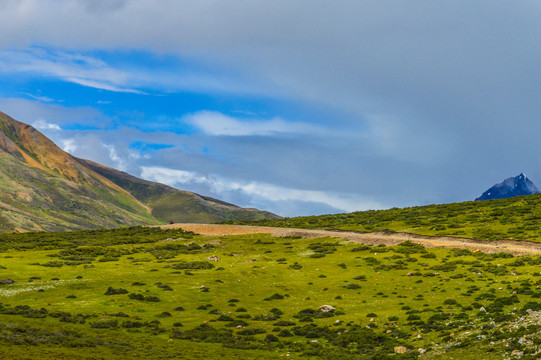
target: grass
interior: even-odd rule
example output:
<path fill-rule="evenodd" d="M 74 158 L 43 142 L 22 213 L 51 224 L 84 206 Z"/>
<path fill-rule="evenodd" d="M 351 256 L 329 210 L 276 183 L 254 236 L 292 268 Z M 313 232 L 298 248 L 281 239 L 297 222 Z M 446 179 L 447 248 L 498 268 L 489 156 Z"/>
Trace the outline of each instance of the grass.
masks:
<path fill-rule="evenodd" d="M 490 351 L 492 357 L 510 356 L 511 350 L 523 351 L 527 360 L 541 340 L 536 334 L 538 325 L 530 326 L 537 318 L 526 313 L 527 308 L 541 310 L 541 288 L 538 282 L 541 257 L 516 257 L 506 254 L 489 254 L 452 249 L 429 249 L 410 243 L 389 247 L 347 243 L 340 239 L 278 238 L 263 234 L 242 236 L 204 237 L 188 232 L 141 228 L 119 230 L 32 234 L 11 238 L 9 247 L 0 248 L 0 279 L 12 279 L 16 284 L 0 286 L 0 356 L 15 358 L 81 359 L 88 355 L 94 358 L 135 358 L 164 359 L 231 358 L 258 359 L 275 358 L 289 354 L 289 358 L 366 359 L 454 358 L 481 359 Z M 328 314 L 317 310 L 323 305 L 330 305 L 336 309 Z M 405 346 L 406 354 L 394 354 L 396 346 Z"/>
<path fill-rule="evenodd" d="M 516 240 L 541 241 L 541 194 L 504 199 L 456 203 L 374 211 L 374 210 L 341 214 L 287 218 L 279 220 L 267 220 L 234 222 L 240 224 L 286 227 L 309 229 L 336 229 L 366 232 L 388 231 L 413 233 L 422 235 L 463 237 L 486 240 L 512 239 Z"/>

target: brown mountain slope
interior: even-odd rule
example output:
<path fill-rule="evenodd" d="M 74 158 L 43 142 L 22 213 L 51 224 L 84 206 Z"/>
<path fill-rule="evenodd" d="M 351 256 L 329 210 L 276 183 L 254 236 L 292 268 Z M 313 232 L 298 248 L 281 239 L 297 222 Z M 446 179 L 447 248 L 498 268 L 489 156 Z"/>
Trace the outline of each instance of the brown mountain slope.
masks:
<path fill-rule="evenodd" d="M 0 112 L 0 232 L 42 230 L 62 230 L 156 224 L 169 220 L 191 222 L 215 222 L 233 220 L 277 218 L 272 214 L 252 209 L 243 209 L 227 203 L 171 188 L 161 184 L 148 182 L 89 161 L 76 158 L 62 150 L 32 126 L 19 122 Z"/>
<path fill-rule="evenodd" d="M 151 215 L 149 209 L 123 189 L 80 163 L 75 158 L 61 150 L 54 143 L 31 126 L 17 121 L 0 112 L 0 231 L 26 230 L 59 230 L 110 227 L 159 223 Z"/>

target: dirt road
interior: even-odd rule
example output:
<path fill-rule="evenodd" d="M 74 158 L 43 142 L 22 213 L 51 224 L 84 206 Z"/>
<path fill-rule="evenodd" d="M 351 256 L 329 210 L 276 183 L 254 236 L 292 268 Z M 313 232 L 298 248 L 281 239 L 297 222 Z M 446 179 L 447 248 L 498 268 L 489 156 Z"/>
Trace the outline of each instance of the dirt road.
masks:
<path fill-rule="evenodd" d="M 339 238 L 359 243 L 375 245 L 383 244 L 388 245 L 394 245 L 407 240 L 428 247 L 464 248 L 472 250 L 477 250 L 490 253 L 497 252 L 506 252 L 515 254 L 528 255 L 541 254 L 541 243 L 537 243 L 525 241 L 499 240 L 501 241 L 483 241 L 465 238 L 445 237 L 436 237 L 410 234 L 406 233 L 364 233 L 349 231 L 333 230 L 313 230 L 255 226 L 229 225 L 203 224 L 173 224 L 171 225 L 163 225 L 162 228 L 181 228 L 187 231 L 191 231 L 203 235 L 211 236 L 240 235 L 262 233 L 267 233 L 277 237 L 288 236 L 299 236 L 307 238 L 330 237 Z"/>

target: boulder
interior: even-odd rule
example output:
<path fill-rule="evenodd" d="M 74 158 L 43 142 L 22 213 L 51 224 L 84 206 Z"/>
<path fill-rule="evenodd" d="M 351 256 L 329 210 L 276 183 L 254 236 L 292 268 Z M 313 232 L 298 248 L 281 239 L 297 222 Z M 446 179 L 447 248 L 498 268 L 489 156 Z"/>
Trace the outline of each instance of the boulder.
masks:
<path fill-rule="evenodd" d="M 335 310 L 335 308 L 333 306 L 329 305 L 323 305 L 318 308 L 318 311 L 323 312 L 334 312 Z"/>
<path fill-rule="evenodd" d="M 0 280 L 0 285 L 8 285 L 13 284 L 16 282 L 14 281 L 13 280 L 8 278 L 9 279 Z"/>
<path fill-rule="evenodd" d="M 407 352 L 407 348 L 403 346 L 398 346 L 394 347 L 394 352 L 399 354 L 403 354 Z"/>

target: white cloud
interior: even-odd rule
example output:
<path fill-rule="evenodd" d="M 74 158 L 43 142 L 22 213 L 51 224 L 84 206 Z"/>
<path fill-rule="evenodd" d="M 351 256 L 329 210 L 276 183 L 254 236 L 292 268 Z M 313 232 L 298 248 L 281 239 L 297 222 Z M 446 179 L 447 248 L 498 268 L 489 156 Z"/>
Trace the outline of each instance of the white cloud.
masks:
<path fill-rule="evenodd" d="M 134 76 L 128 72 L 116 69 L 110 66 L 105 62 L 96 58 L 82 55 L 72 52 L 48 49 L 37 47 L 31 47 L 25 50 L 0 50 L 0 67 L 1 71 L 15 73 L 17 72 L 34 74 L 42 76 L 59 78 L 65 81 L 70 82 L 89 87 L 110 91 L 144 94 L 144 92 L 131 87 Z M 53 100 L 45 97 L 38 97 L 29 94 L 28 95 L 39 100 L 48 102 Z"/>
<path fill-rule="evenodd" d="M 44 103 L 53 102 L 54 100 L 54 99 L 44 96 L 35 95 L 28 93 L 22 93 L 25 95 L 33 99 L 37 100 L 41 102 L 46 102 Z"/>
<path fill-rule="evenodd" d="M 101 146 L 107 150 L 109 158 L 109 163 L 113 163 L 115 168 L 122 171 L 127 171 L 130 166 L 136 161 L 141 158 L 141 155 L 136 151 L 129 149 L 125 149 L 121 152 L 118 151 L 118 147 L 112 144 L 106 144 L 102 143 Z"/>
<path fill-rule="evenodd" d="M 41 131 L 48 131 L 46 130 L 58 131 L 62 130 L 60 126 L 57 124 L 49 122 L 43 119 L 39 119 L 34 122 L 31 125 L 35 128 Z"/>
<path fill-rule="evenodd" d="M 77 145 L 75 139 L 63 139 L 65 140 L 61 140 L 61 149 L 68 153 L 73 154 L 77 151 L 79 147 Z"/>
<path fill-rule="evenodd" d="M 119 87 L 119 86 L 108 84 L 102 81 L 98 81 L 86 78 L 66 77 L 64 80 L 78 84 L 84 86 L 104 90 L 116 92 L 122 92 L 140 94 L 146 94 L 145 92 L 133 89 Z"/>
<path fill-rule="evenodd" d="M 306 134 L 323 133 L 323 130 L 315 126 L 306 123 L 296 122 L 289 122 L 279 118 L 275 118 L 268 120 L 256 119 L 242 120 L 222 114 L 222 113 L 210 111 L 201 111 L 194 114 L 188 115 L 182 118 L 182 120 L 198 128 L 208 135 L 217 136 L 268 136 L 278 134 L 296 133 L 297 134 Z"/>
<path fill-rule="evenodd" d="M 262 200 L 266 202 L 303 202 L 322 203 L 339 210 L 348 212 L 360 210 L 377 209 L 383 208 L 382 204 L 376 201 L 354 194 L 349 194 L 311 190 L 291 189 L 272 184 L 234 180 L 215 175 L 204 176 L 190 171 L 178 170 L 161 167 L 141 167 L 141 177 L 145 179 L 158 182 L 172 186 L 181 188 L 191 184 L 201 184 L 206 185 L 213 194 L 225 196 L 227 192 L 240 192 L 250 197 L 252 202 L 256 203 Z"/>

